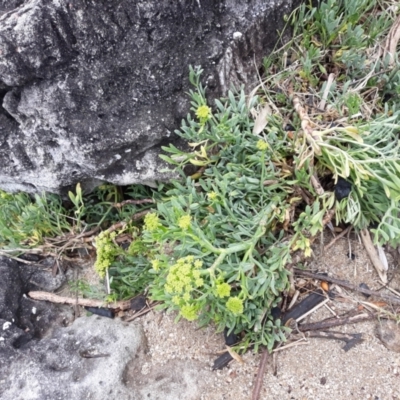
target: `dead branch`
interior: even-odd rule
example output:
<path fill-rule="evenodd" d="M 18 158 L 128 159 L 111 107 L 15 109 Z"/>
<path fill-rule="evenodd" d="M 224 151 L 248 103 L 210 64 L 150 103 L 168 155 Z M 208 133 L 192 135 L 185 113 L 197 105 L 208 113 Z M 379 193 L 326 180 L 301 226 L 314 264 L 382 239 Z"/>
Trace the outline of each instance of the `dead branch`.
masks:
<path fill-rule="evenodd" d="M 109 233 L 113 232 L 118 229 L 124 228 L 127 224 L 127 222 L 125 221 L 120 221 L 110 226 L 105 232 Z M 140 219 L 150 212 L 150 210 L 144 210 L 142 211 L 132 215 L 131 218 L 132 221 L 135 221 Z"/>
<path fill-rule="evenodd" d="M 129 317 L 125 319 L 125 322 L 129 322 L 141 316 L 146 314 L 152 310 L 158 305 L 162 303 L 160 301 L 156 301 L 149 306 L 145 307 L 144 306 L 142 310 L 136 312 L 136 313 Z"/>
<path fill-rule="evenodd" d="M 376 250 L 373 244 L 369 233 L 367 229 L 364 229 L 360 231 L 361 237 L 362 240 L 365 248 L 382 282 L 386 285 L 388 281 L 387 276 L 386 270 L 382 263 Z"/>
<path fill-rule="evenodd" d="M 25 260 L 16 256 L 14 256 L 1 250 L 0 251 L 0 255 L 1 255 L 14 260 L 21 263 L 35 265 L 33 264 L 37 264 L 37 262 L 33 262 L 31 261 Z"/>
<path fill-rule="evenodd" d="M 116 208 L 121 208 L 126 205 L 128 204 L 132 204 L 137 205 L 144 204 L 155 203 L 153 199 L 143 199 L 139 200 L 129 199 L 118 203 L 114 203 L 112 206 Z"/>
<path fill-rule="evenodd" d="M 331 317 L 324 320 L 320 321 L 314 323 L 302 324 L 298 326 L 298 330 L 302 332 L 318 330 L 325 330 L 333 327 L 362 322 L 375 318 L 375 315 L 368 313 L 365 312 L 354 315 L 347 315 L 339 317 L 340 318 L 335 317 Z"/>
<path fill-rule="evenodd" d="M 329 282 L 346 288 L 352 290 L 365 294 L 370 295 L 381 298 L 390 303 L 400 305 L 400 298 L 386 294 L 375 291 L 370 290 L 362 287 L 357 286 L 346 281 L 341 280 L 323 275 L 302 270 L 298 269 L 294 269 L 295 273 L 302 276 Z"/>
<path fill-rule="evenodd" d="M 268 349 L 264 349 L 261 359 L 256 379 L 254 389 L 252 395 L 252 400 L 257 400 L 259 399 L 262 386 L 263 378 L 265 373 L 266 365 L 269 355 Z"/>
<path fill-rule="evenodd" d="M 127 310 L 131 308 L 130 304 L 130 300 L 125 301 L 121 301 L 110 303 L 105 303 L 104 301 L 98 300 L 79 298 L 74 298 L 59 296 L 53 293 L 46 292 L 40 291 L 32 291 L 28 293 L 29 297 L 35 300 L 48 301 L 53 303 L 66 304 L 70 304 L 72 305 L 77 304 L 81 306 L 90 307 L 100 307 L 116 309 Z"/>
<path fill-rule="evenodd" d="M 293 96 L 292 101 L 293 106 L 301 121 L 301 127 L 308 143 L 313 149 L 316 154 L 320 155 L 321 151 L 320 146 L 316 143 L 322 139 L 318 134 L 314 133 L 311 120 L 307 113 L 306 109 L 302 106 L 300 98 L 296 96 Z"/>

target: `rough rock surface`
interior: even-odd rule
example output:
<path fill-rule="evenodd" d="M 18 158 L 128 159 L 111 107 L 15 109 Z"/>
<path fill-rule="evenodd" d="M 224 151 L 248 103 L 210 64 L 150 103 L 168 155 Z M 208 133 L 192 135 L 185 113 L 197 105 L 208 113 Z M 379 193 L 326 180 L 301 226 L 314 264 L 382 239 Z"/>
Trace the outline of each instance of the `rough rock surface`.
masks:
<path fill-rule="evenodd" d="M 55 325 L 67 325 L 72 318 L 71 308 L 40 302 L 36 302 L 26 297 L 25 293 L 31 290 L 40 290 L 53 291 L 60 287 L 65 280 L 63 275 L 52 277 L 45 265 L 27 265 L 2 257 L 0 263 L 0 375 L 15 351 L 28 343 L 32 340 L 41 338 Z"/>
<path fill-rule="evenodd" d="M 138 182 L 148 183 L 164 179 L 168 176 L 160 172 L 159 146 L 177 140 L 173 133 L 188 110 L 188 65 L 200 65 L 204 68 L 203 79 L 211 98 L 221 95 L 232 85 L 249 85 L 257 80 L 256 70 L 261 64 L 261 59 L 276 45 L 277 31 L 283 27 L 283 15 L 290 12 L 296 0 L 263 1 L 259 0 L 180 0 L 163 2 L 123 0 L 116 2 L 105 0 L 82 0 L 60 2 L 53 0 L 1 0 L 0 5 L 0 96 L 2 103 L 0 110 L 0 187 L 6 190 L 35 192 L 43 190 L 61 192 L 80 181 L 87 189 L 103 181 L 124 185 Z"/>
<path fill-rule="evenodd" d="M 138 350 L 143 344 L 143 337 L 140 326 L 93 316 L 79 318 L 70 327 L 54 329 L 51 335 L 39 341 L 32 341 L 20 349 L 16 350 L 11 362 L 2 377 L 2 383 L 0 391 L 1 398 L 5 400 L 18 399 L 57 400 L 84 399 L 91 399 L 100 400 L 105 398 L 136 399 L 123 382 L 123 374 L 127 364 L 135 355 Z"/>

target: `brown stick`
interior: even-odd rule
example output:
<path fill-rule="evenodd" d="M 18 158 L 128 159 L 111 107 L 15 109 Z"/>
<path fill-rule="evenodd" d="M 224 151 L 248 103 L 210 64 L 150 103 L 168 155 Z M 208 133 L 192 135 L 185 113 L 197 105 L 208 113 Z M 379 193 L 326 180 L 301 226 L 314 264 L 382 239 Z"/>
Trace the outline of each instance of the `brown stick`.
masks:
<path fill-rule="evenodd" d="M 114 202 L 113 207 L 118 208 L 120 208 L 128 204 L 136 204 L 134 205 L 143 204 L 154 203 L 154 200 L 152 199 L 143 199 L 139 200 L 129 199 L 119 203 L 115 203 Z"/>
<path fill-rule="evenodd" d="M 320 321 L 314 323 L 302 324 L 298 326 L 298 330 L 302 332 L 317 330 L 323 330 L 338 326 L 355 323 L 362 322 L 375 318 L 374 314 L 364 313 L 360 313 L 362 314 L 344 316 L 337 318 L 333 317 Z"/>
<path fill-rule="evenodd" d="M 118 229 L 124 228 L 126 224 L 127 226 L 127 222 L 125 221 L 121 221 L 112 225 L 106 230 L 104 232 L 110 233 Z M 151 211 L 149 210 L 144 210 L 142 211 L 137 213 L 131 216 L 131 220 L 134 221 L 135 221 L 143 217 Z"/>
<path fill-rule="evenodd" d="M 381 298 L 390 303 L 400 305 L 400 298 L 393 296 L 374 291 L 360 287 L 345 281 L 330 277 L 314 273 L 307 271 L 303 271 L 298 269 L 294 269 L 296 274 L 314 279 L 316 279 L 339 285 L 351 290 Z"/>
<path fill-rule="evenodd" d="M 324 247 L 324 250 L 326 250 L 333 246 L 337 241 L 348 233 L 352 227 L 351 225 L 348 227 L 339 234 L 329 243 Z"/>
<path fill-rule="evenodd" d="M 257 375 L 254 388 L 252 395 L 252 400 L 257 400 L 259 399 L 262 386 L 263 379 L 265 372 L 266 367 L 266 363 L 269 357 L 269 354 L 268 349 L 264 349 L 260 363 L 259 369 Z"/>
<path fill-rule="evenodd" d="M 55 303 L 66 304 L 70 304 L 72 305 L 77 304 L 81 306 L 92 307 L 102 307 L 115 309 L 128 310 L 131 308 L 130 304 L 130 300 L 125 301 L 121 301 L 110 303 L 105 303 L 104 301 L 98 300 L 78 298 L 63 297 L 52 293 L 40 291 L 32 291 L 27 294 L 34 300 L 49 301 Z"/>
<path fill-rule="evenodd" d="M 141 316 L 146 314 L 152 310 L 159 304 L 161 303 L 160 301 L 156 301 L 149 306 L 146 306 L 147 308 L 144 307 L 143 309 L 135 313 L 135 314 L 124 320 L 125 322 L 129 322 Z"/>

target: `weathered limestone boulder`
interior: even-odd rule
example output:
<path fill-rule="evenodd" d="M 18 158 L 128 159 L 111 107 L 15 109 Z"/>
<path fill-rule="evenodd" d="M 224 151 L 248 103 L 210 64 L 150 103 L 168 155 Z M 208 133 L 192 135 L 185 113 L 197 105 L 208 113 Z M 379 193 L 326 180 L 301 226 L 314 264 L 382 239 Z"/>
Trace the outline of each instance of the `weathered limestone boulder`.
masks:
<path fill-rule="evenodd" d="M 283 27 L 283 16 L 292 10 L 295 0 L 176 0 L 172 1 L 122 0 L 116 3 L 105 0 L 76 0 L 72 1 L 32 0 L 28 1 L 1 0 L 0 7 L 0 96 L 2 103 L 0 111 L 0 188 L 11 191 L 22 190 L 32 192 L 43 191 L 61 192 L 78 182 L 90 188 L 105 180 L 116 184 L 147 183 L 168 178 L 160 170 L 159 147 L 177 139 L 173 133 L 188 110 L 189 104 L 187 97 L 189 65 L 201 65 L 204 70 L 203 79 L 211 98 L 224 94 L 231 85 L 250 85 L 258 80 L 256 71 L 265 55 L 274 47 L 278 38 L 277 31 Z"/>

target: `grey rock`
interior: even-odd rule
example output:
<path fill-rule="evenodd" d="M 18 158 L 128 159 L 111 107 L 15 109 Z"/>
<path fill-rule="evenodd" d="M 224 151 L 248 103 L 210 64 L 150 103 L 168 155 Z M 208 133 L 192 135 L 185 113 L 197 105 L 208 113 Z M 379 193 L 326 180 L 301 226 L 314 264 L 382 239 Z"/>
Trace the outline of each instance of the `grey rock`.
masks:
<path fill-rule="evenodd" d="M 65 278 L 62 274 L 52 278 L 52 274 L 41 265 L 27 265 L 4 257 L 0 257 L 0 370 L 2 370 L 17 349 L 21 348 L 34 339 L 42 338 L 53 326 L 65 326 L 73 319 L 72 312 L 69 307 L 42 302 L 36 302 L 30 299 L 25 294 L 32 290 L 44 290 L 49 291 L 57 289 L 64 283 Z"/>
<path fill-rule="evenodd" d="M 119 320 L 111 320 L 93 316 L 79 318 L 70 327 L 54 329 L 51 335 L 46 337 L 39 341 L 32 341 L 20 349 L 15 350 L 11 362 L 0 371 L 0 397 L 4 400 L 56 400 L 85 399 L 102 400 L 106 398 L 123 400 L 136 398 L 135 394 L 123 383 L 124 372 L 128 363 L 132 361 L 139 349 L 145 346 L 144 336 L 140 325 L 125 323 Z"/>
<path fill-rule="evenodd" d="M 0 97 L 2 101 L 0 112 L 0 158 L 1 162 L 0 187 L 9 191 L 39 192 L 43 190 L 62 193 L 79 182 L 88 190 L 104 181 L 122 185 L 137 183 L 151 184 L 171 177 L 171 173 L 165 173 L 159 155 L 161 146 L 178 140 L 173 133 L 188 110 L 188 65 L 200 65 L 204 68 L 203 83 L 207 86 L 210 100 L 226 93 L 231 85 L 250 87 L 257 79 L 256 68 L 260 67 L 262 58 L 272 50 L 278 38 L 277 31 L 283 27 L 283 15 L 291 11 L 296 1 L 288 0 L 262 1 L 258 0 L 180 0 L 165 2 L 123 0 L 118 2 L 81 0 L 62 2 L 48 0 L 10 1 L 2 0 L 0 4 Z"/>
<path fill-rule="evenodd" d="M 65 276 L 61 274 L 53 277 L 49 271 L 41 265 L 32 264 L 28 265 L 5 257 L 0 257 L 0 317 L 8 321 L 19 324 L 20 320 L 24 314 L 24 308 L 20 301 L 24 301 L 29 309 L 33 306 L 31 304 L 27 305 L 30 300 L 23 295 L 32 290 L 38 290 L 53 291 L 59 288 L 65 281 Z"/>

